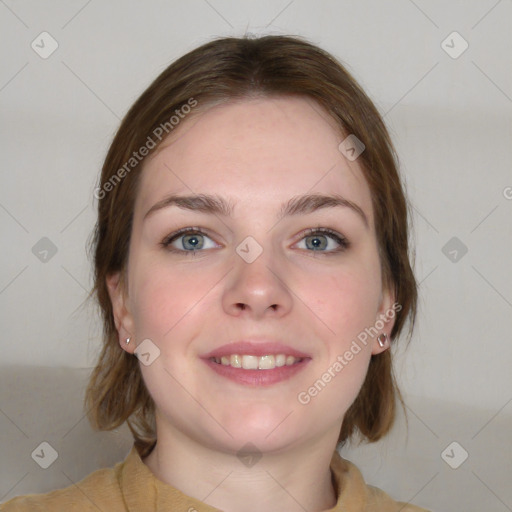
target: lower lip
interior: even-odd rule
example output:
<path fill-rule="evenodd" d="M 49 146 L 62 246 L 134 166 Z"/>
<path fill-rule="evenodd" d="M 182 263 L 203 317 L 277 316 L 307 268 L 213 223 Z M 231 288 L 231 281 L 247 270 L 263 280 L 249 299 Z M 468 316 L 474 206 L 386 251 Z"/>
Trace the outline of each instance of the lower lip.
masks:
<path fill-rule="evenodd" d="M 239 384 L 250 386 L 268 386 L 289 379 L 305 368 L 310 359 L 305 357 L 302 361 L 289 366 L 277 367 L 273 369 L 259 370 L 247 370 L 217 363 L 207 359 L 202 359 L 210 368 L 218 374 Z"/>

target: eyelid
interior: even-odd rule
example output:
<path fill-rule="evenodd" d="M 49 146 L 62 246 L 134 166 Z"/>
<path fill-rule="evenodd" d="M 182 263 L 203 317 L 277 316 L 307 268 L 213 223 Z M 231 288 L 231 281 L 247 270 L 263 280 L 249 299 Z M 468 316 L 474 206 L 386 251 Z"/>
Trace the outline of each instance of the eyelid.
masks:
<path fill-rule="evenodd" d="M 190 226 L 188 227 L 184 227 L 172 232 L 163 239 L 161 243 L 163 245 L 167 245 L 171 243 L 175 239 L 187 234 L 199 234 L 207 236 L 211 239 L 204 229 L 197 227 Z"/>

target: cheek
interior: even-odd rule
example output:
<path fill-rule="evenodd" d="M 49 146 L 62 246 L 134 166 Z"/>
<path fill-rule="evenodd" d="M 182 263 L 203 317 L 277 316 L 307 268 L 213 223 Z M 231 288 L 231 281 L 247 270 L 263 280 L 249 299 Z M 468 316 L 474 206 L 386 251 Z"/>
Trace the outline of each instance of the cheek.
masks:
<path fill-rule="evenodd" d="M 318 324 L 317 337 L 323 340 L 323 355 L 317 362 L 313 376 L 300 391 L 297 397 L 298 402 L 309 409 L 312 417 L 324 416 L 325 421 L 336 423 L 355 400 L 366 377 L 372 349 L 372 339 L 364 336 L 365 329 L 372 327 L 376 321 L 380 297 L 380 286 L 376 286 L 379 277 L 372 267 L 357 268 L 353 267 L 317 281 L 310 296 L 314 305 L 312 309 L 321 320 Z"/>
<path fill-rule="evenodd" d="M 308 301 L 317 315 L 329 328 L 336 343 L 342 345 L 353 338 L 362 330 L 374 324 L 377 315 L 381 293 L 380 280 L 380 272 L 372 265 L 352 265 L 341 269 L 337 272 L 322 276 L 309 276 L 303 279 L 303 293 L 305 297 L 310 297 Z"/>
<path fill-rule="evenodd" d="M 162 340 L 174 330 L 207 292 L 209 281 L 205 276 L 196 276 L 192 278 L 186 270 L 175 268 L 160 261 L 140 261 L 140 264 L 133 267 L 133 305 L 134 318 L 138 333 L 138 338 L 147 337 Z"/>

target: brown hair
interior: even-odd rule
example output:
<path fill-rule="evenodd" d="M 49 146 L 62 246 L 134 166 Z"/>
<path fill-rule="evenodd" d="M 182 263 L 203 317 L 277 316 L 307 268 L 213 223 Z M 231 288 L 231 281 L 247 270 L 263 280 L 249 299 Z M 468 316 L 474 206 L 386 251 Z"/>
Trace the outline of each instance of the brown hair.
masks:
<path fill-rule="evenodd" d="M 91 423 L 96 429 L 111 430 L 127 421 L 141 456 L 148 454 L 156 442 L 155 407 L 142 379 L 138 359 L 120 348 L 106 281 L 107 275 L 126 270 L 135 198 L 143 160 L 130 168 L 126 166 L 137 150 L 147 144 L 149 136 L 166 123 L 192 99 L 201 107 L 210 104 L 257 96 L 297 95 L 314 100 L 326 110 L 345 135 L 353 134 L 367 147 L 358 159 L 371 192 L 384 286 L 389 286 L 401 308 L 396 314 L 391 339 L 396 340 L 409 317 L 409 337 L 412 332 L 416 312 L 417 286 L 409 261 L 408 238 L 408 209 L 397 167 L 397 157 L 384 123 L 373 103 L 345 68 L 327 52 L 301 39 L 283 36 L 267 36 L 259 38 L 223 38 L 207 43 L 178 59 L 160 74 L 135 103 L 123 119 L 106 157 L 101 174 L 98 216 L 93 243 L 95 270 L 95 284 L 92 293 L 96 295 L 103 317 L 103 347 L 86 392 L 86 405 Z M 341 444 L 356 433 L 370 442 L 378 440 L 390 430 L 395 416 L 396 396 L 402 401 L 393 374 L 390 350 L 371 357 L 367 376 L 358 396 L 345 415 L 339 438 Z M 116 174 L 121 178 L 114 183 L 112 179 Z"/>

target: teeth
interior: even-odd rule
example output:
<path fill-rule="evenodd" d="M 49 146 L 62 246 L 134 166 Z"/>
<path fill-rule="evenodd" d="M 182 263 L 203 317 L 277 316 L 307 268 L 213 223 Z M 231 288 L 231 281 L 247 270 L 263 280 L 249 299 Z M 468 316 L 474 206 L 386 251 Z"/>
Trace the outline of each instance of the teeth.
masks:
<path fill-rule="evenodd" d="M 231 355 L 230 359 L 230 365 L 233 367 L 237 368 L 241 368 L 242 366 L 242 361 L 239 355 Z"/>
<path fill-rule="evenodd" d="M 275 356 L 275 363 L 276 367 L 280 367 L 285 365 L 286 361 L 286 356 L 282 354 Z"/>
<path fill-rule="evenodd" d="M 258 362 L 259 358 L 256 356 L 247 355 L 243 355 L 242 358 L 242 368 L 245 369 L 258 369 Z"/>
<path fill-rule="evenodd" d="M 275 368 L 275 356 L 271 355 L 266 355 L 268 356 L 263 356 L 259 358 L 258 367 L 260 369 L 271 369 Z"/>
<path fill-rule="evenodd" d="M 242 355 L 234 354 L 230 356 L 215 357 L 210 359 L 215 363 L 236 368 L 241 368 L 249 370 L 253 370 L 257 369 L 262 370 L 273 369 L 277 367 L 290 366 L 303 360 L 300 358 L 295 358 L 294 356 L 282 354 L 258 356 L 250 355 Z"/>

